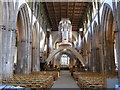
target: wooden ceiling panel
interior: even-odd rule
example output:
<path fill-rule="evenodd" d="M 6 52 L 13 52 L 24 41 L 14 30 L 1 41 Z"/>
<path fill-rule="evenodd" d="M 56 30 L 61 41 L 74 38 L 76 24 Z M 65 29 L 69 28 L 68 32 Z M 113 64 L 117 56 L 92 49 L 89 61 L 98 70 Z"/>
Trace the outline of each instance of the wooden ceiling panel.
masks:
<path fill-rule="evenodd" d="M 88 2 L 53 2 L 55 3 L 51 2 L 45 2 L 44 4 L 43 2 L 45 9 L 46 7 L 47 13 L 48 11 L 48 16 L 50 20 L 50 22 L 52 26 L 52 30 L 56 30 L 54 31 L 58 30 L 58 26 L 59 22 L 61 19 L 62 18 L 69 18 L 72 23 L 73 27 L 72 26 L 72 30 L 79 30 L 79 27 L 81 27 L 80 24 L 82 21 L 81 21 L 84 15 L 84 13 L 85 13 L 88 6 L 89 5 L 91 4 Z"/>

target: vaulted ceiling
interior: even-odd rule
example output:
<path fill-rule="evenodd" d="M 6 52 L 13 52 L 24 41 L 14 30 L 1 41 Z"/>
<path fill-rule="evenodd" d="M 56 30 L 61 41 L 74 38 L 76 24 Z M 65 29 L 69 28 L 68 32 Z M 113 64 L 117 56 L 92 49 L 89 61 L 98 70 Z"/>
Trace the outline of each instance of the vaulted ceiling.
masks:
<path fill-rule="evenodd" d="M 74 31 L 79 30 L 79 28 L 83 26 L 82 25 L 83 18 L 85 15 L 86 11 L 90 4 L 91 3 L 85 2 L 44 2 L 43 4 L 48 15 L 49 20 L 51 24 L 52 28 L 53 31 L 57 31 L 58 30 L 58 26 L 59 22 L 61 19 L 62 18 L 69 18 L 72 23 L 72 30 Z"/>

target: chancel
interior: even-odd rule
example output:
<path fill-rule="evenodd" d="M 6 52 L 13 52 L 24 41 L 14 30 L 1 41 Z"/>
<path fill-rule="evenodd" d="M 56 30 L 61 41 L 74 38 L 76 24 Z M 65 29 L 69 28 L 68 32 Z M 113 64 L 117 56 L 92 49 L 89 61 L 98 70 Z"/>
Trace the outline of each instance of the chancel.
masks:
<path fill-rule="evenodd" d="M 120 27 L 120 4 L 119 0 L 43 0 L 0 0 L 0 90 L 12 89 L 56 89 L 60 88 L 62 89 L 66 88 L 79 89 L 112 89 L 120 89 Z"/>

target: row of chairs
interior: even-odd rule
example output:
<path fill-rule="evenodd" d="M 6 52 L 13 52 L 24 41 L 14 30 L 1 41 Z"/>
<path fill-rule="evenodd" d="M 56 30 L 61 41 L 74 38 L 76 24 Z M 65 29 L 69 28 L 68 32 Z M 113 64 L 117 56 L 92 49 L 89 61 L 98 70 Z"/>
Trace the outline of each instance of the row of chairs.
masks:
<path fill-rule="evenodd" d="M 52 75 L 54 77 L 54 81 L 57 80 L 58 76 L 59 78 L 59 71 L 41 71 L 39 72 L 33 72 L 30 74 L 35 75 Z"/>
<path fill-rule="evenodd" d="M 12 77 L 14 78 L 4 79 L 2 80 L 2 84 L 11 85 L 15 86 L 19 86 L 19 85 L 25 88 L 50 88 L 53 84 L 54 80 L 52 75 L 31 75 L 33 74 L 27 75 L 17 74 Z"/>
<path fill-rule="evenodd" d="M 96 75 L 94 76 L 98 75 L 102 75 L 100 73 L 94 72 L 73 72 L 73 77 L 77 82 L 78 80 L 78 76 L 83 75 L 87 74 L 86 75 L 86 76 L 89 75 L 87 76 L 92 75 Z"/>
<path fill-rule="evenodd" d="M 106 88 L 105 83 L 106 83 L 106 79 L 111 78 L 119 78 L 117 76 L 113 75 L 103 75 L 99 73 L 91 72 L 75 72 L 73 73 L 75 80 L 77 78 L 78 85 L 82 88 L 92 88 L 90 89 L 97 88 Z"/>

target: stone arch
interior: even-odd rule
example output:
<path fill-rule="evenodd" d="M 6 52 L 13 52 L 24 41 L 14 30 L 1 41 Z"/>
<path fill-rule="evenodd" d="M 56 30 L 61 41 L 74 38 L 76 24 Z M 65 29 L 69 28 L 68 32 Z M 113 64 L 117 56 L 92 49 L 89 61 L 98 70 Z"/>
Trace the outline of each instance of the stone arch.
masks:
<path fill-rule="evenodd" d="M 19 51 L 17 55 L 17 63 L 16 67 L 17 65 L 16 73 L 29 74 L 31 71 L 31 40 L 30 35 L 31 37 L 30 24 L 30 19 L 27 6 L 25 3 L 20 9 L 17 16 L 16 25 L 18 30 L 17 31 L 17 37 L 16 35 L 17 41 L 16 43 L 17 51 Z"/>
<path fill-rule="evenodd" d="M 102 41 L 102 52 L 103 58 L 102 58 L 103 60 L 102 65 L 103 65 L 102 67 L 103 73 L 107 74 L 110 73 L 115 73 L 115 63 L 114 48 L 114 39 L 115 41 L 114 32 L 114 17 L 113 12 L 111 8 L 108 4 L 104 4 L 104 6 L 103 10 L 106 10 L 104 11 L 103 11 L 102 16 L 105 16 L 102 18 L 102 22 L 101 27 L 102 25 L 101 31 L 103 34 L 104 35 L 100 35 L 103 37 L 101 43 Z"/>
<path fill-rule="evenodd" d="M 100 48 L 101 56 L 102 70 L 103 75 L 105 72 L 104 68 L 105 69 L 104 63 L 106 63 L 104 61 L 105 57 L 104 59 L 104 55 L 105 51 L 104 53 L 105 49 L 104 51 L 105 45 L 105 39 L 104 41 L 105 37 L 104 38 L 105 34 L 104 30 L 105 26 L 104 26 L 106 18 L 105 19 L 106 15 L 105 17 L 107 11 L 108 13 L 108 10 L 106 8 L 108 7 L 104 6 L 103 11 L 101 17 L 102 17 L 101 20 L 100 28 L 101 26 L 100 31 L 100 39 L 101 37 L 100 44 Z"/>
<path fill-rule="evenodd" d="M 17 2 L 16 1 L 16 5 L 15 9 L 16 7 L 16 12 L 15 23 L 17 23 L 19 13 L 20 13 L 22 8 L 27 8 L 29 8 L 27 6 L 27 4 L 26 3 L 22 3 L 18 8 L 19 3 Z M 27 10 L 26 12 L 29 13 L 28 10 L 28 9 Z M 16 26 L 16 28 L 17 28 L 17 27 Z"/>
<path fill-rule="evenodd" d="M 115 37 L 114 29 L 115 29 L 114 25 L 114 21 L 113 12 L 111 10 L 107 13 L 109 13 L 108 16 L 107 23 L 106 36 L 106 55 L 108 59 L 109 65 L 110 69 L 109 67 L 108 73 L 109 71 L 113 71 L 114 74 L 115 71 L 115 58 L 116 60 L 115 55 L 116 51 L 114 50 L 116 49 L 115 44 L 116 44 Z"/>

